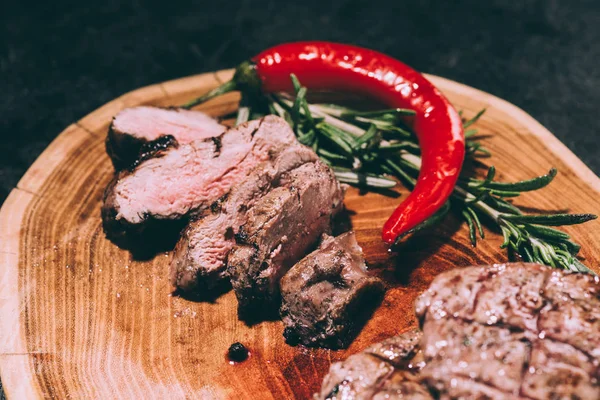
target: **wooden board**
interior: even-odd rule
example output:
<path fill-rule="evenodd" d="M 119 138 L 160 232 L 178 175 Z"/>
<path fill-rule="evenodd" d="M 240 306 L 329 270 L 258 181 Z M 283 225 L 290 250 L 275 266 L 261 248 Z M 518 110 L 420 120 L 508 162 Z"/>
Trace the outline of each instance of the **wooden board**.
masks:
<path fill-rule="evenodd" d="M 379 237 L 381 225 L 400 199 L 348 191 L 346 207 L 355 213 L 351 219 L 368 261 L 391 285 L 381 306 L 348 350 L 336 352 L 289 347 L 283 342 L 281 322 L 266 322 L 250 327 L 237 320 L 235 295 L 227 292 L 213 303 L 193 302 L 174 296 L 167 277 L 169 254 L 160 254 L 151 261 L 132 261 L 130 254 L 105 240 L 99 213 L 103 190 L 114 172 L 104 150 L 104 140 L 111 117 L 123 108 L 140 104 L 177 105 L 214 87 L 232 75 L 229 70 L 161 83 L 131 92 L 107 104 L 67 128 L 39 157 L 9 196 L 0 212 L 0 259 L 2 275 L 0 302 L 0 374 L 8 398 L 220 398 L 259 399 L 308 398 L 318 387 L 331 362 L 414 325 L 413 300 L 439 272 L 458 266 L 506 261 L 497 232 L 491 232 L 475 249 L 469 244 L 465 227 L 454 217 L 424 237 L 409 243 L 398 256 L 391 257 Z M 600 180 L 546 129 L 518 108 L 489 94 L 437 77 L 429 77 L 467 117 L 484 107 L 489 110 L 476 127 L 490 136 L 483 140 L 494 156 L 484 162 L 497 166 L 501 179 L 516 180 L 543 174 L 553 165 L 561 172 L 549 188 L 518 198 L 517 204 L 542 210 L 600 213 Z M 594 221 L 584 226 L 565 229 L 584 247 L 581 253 L 587 265 L 600 272 L 600 222 Z M 231 366 L 224 357 L 228 346 L 237 340 L 245 343 L 252 353 L 249 361 Z M 232 94 L 206 104 L 202 109 L 213 115 L 222 115 L 235 109 L 237 96 Z"/>

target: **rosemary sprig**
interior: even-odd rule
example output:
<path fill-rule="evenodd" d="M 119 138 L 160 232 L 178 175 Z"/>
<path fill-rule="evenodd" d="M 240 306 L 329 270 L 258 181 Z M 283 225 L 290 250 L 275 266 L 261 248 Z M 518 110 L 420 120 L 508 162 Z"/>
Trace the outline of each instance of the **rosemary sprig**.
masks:
<path fill-rule="evenodd" d="M 302 87 L 296 78 L 292 77 L 296 95 L 292 98 L 283 95 L 271 96 L 271 100 L 282 116 L 289 115 L 297 134 L 304 144 L 312 146 L 323 159 L 333 167 L 340 181 L 368 188 L 390 188 L 394 184 L 386 175 L 395 176 L 411 189 L 415 184 L 421 163 L 418 141 L 406 121 L 415 113 L 410 110 L 394 109 L 362 112 L 335 105 L 310 105 L 306 99 L 307 88 Z M 549 227 L 584 223 L 597 217 L 591 214 L 569 214 L 523 215 L 522 211 L 505 199 L 519 196 L 523 192 L 538 190 L 546 186 L 555 178 L 557 171 L 552 168 L 547 174 L 524 181 L 508 183 L 495 181 L 496 170 L 492 165 L 483 180 L 465 176 L 460 180 L 450 201 L 432 217 L 414 229 L 410 233 L 429 228 L 442 220 L 450 209 L 454 209 L 468 224 L 470 241 L 476 247 L 478 237 L 485 238 L 482 221 L 484 217 L 500 230 L 504 236 L 503 248 L 507 248 L 512 256 L 528 262 L 535 262 L 566 270 L 593 273 L 576 258 L 580 246 L 571 241 L 568 234 Z M 491 155 L 476 139 L 477 131 L 471 127 L 484 115 L 485 108 L 468 120 L 463 120 L 466 138 L 467 156 L 471 158 Z"/>
<path fill-rule="evenodd" d="M 410 189 L 414 187 L 421 165 L 420 150 L 417 139 L 410 126 L 410 118 L 415 114 L 413 110 L 401 109 L 391 109 L 363 112 L 332 104 L 309 104 L 306 99 L 307 89 L 292 75 L 295 94 L 261 95 L 242 89 L 242 101 L 236 124 L 259 115 L 274 114 L 284 118 L 292 127 L 300 142 L 313 148 L 323 161 L 332 167 L 338 179 L 343 182 L 367 189 L 388 189 L 396 186 L 396 181 L 387 176 L 392 176 L 400 180 Z M 478 237 L 484 238 L 483 219 L 503 233 L 504 241 L 501 247 L 508 250 L 510 256 L 528 262 L 535 262 L 567 270 L 594 273 L 577 259 L 580 246 L 572 241 L 569 235 L 550 226 L 581 224 L 597 217 L 591 214 L 568 214 L 526 215 L 507 199 L 517 197 L 522 193 L 540 189 L 550 184 L 558 172 L 552 168 L 547 174 L 520 182 L 499 182 L 495 180 L 496 169 L 490 166 L 484 179 L 475 179 L 466 171 L 459 181 L 449 202 L 433 216 L 412 230 L 410 234 L 426 229 L 442 221 L 451 208 L 468 224 L 470 242 L 476 247 Z M 492 155 L 476 138 L 478 131 L 472 127 L 485 113 L 485 108 L 471 118 L 462 122 L 465 130 L 467 158 L 486 157 Z M 203 99 L 184 105 L 188 108 L 199 103 Z M 219 94 L 210 92 L 205 99 L 211 98 Z M 227 91 L 237 89 L 226 87 Z"/>

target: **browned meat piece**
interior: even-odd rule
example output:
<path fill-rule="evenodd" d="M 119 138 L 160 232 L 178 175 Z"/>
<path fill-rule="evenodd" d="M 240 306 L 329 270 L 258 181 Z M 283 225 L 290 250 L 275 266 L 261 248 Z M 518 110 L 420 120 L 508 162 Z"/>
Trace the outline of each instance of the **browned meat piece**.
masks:
<path fill-rule="evenodd" d="M 279 280 L 291 267 L 309 251 L 313 249 L 321 235 L 331 231 L 331 219 L 342 208 L 343 192 L 331 169 L 319 161 L 314 163 L 305 164 L 289 173 L 289 176 L 282 178 L 282 186 L 274 189 L 258 201 L 248 212 L 247 220 L 236 237 L 237 243 L 229 254 L 227 270 L 237 297 L 240 315 L 245 318 L 251 315 L 246 312 L 252 310 L 269 311 L 268 305 L 279 298 Z"/>
<path fill-rule="evenodd" d="M 443 391 L 437 392 L 434 388 L 430 388 L 435 395 L 435 399 L 446 400 L 525 400 L 523 397 L 515 396 L 468 378 L 460 377 L 454 377 L 448 386 L 443 387 Z"/>
<path fill-rule="evenodd" d="M 426 363 L 420 377 L 443 398 L 477 399 L 482 398 L 513 398 L 524 397 L 534 399 L 600 399 L 599 370 L 600 358 L 600 284 L 597 277 L 581 274 L 571 274 L 534 264 L 515 263 L 490 266 L 463 268 L 443 273 L 434 280 L 429 288 L 417 301 L 416 309 L 424 330 L 422 345 Z"/>
<path fill-rule="evenodd" d="M 598 277 L 581 274 L 564 274 L 559 271 L 553 271 L 544 292 L 544 296 L 548 299 L 549 304 L 541 313 L 538 324 L 540 331 L 544 333 L 546 337 L 567 343 L 587 353 L 596 360 L 600 360 L 600 282 Z"/>
<path fill-rule="evenodd" d="M 421 344 L 427 365 L 422 370 L 421 377 L 431 386 L 442 392 L 451 386 L 453 380 L 460 377 L 477 381 L 488 385 L 512 395 L 518 396 L 521 383 L 521 375 L 529 354 L 529 342 L 523 333 L 513 333 L 509 329 L 468 322 L 452 318 L 435 319 L 428 316 L 423 327 L 423 339 Z"/>
<path fill-rule="evenodd" d="M 344 362 L 334 362 L 324 379 L 320 392 L 314 395 L 315 400 L 335 399 L 340 400 L 383 398 L 390 394 L 392 399 L 432 399 L 427 390 L 416 382 L 414 372 L 418 370 L 398 370 L 398 366 L 406 365 L 416 352 L 421 333 L 417 331 L 411 331 L 404 334 L 390 338 L 348 358 Z"/>
<path fill-rule="evenodd" d="M 286 148 L 297 143 L 294 134 L 287 123 L 279 117 L 269 116 L 260 120 L 252 121 L 227 131 L 218 137 L 196 141 L 176 147 L 170 147 L 155 157 L 143 161 L 132 171 L 121 171 L 109 185 L 105 192 L 102 214 L 105 229 L 112 238 L 118 239 L 127 233 L 136 234 L 155 221 L 175 220 L 200 213 L 228 192 L 234 184 L 240 184 L 260 163 L 274 158 Z"/>
<path fill-rule="evenodd" d="M 421 361 L 423 360 L 422 353 L 420 349 L 420 344 L 422 337 L 422 332 L 416 329 L 414 329 L 400 335 L 394 336 L 369 346 L 365 351 L 389 363 L 399 369 L 407 369 L 413 371 L 417 371 L 421 369 L 422 365 Z"/>
<path fill-rule="evenodd" d="M 598 368 L 598 360 L 593 360 L 582 352 L 567 344 L 545 339 L 534 342 L 529 366 L 523 380 L 522 394 L 533 399 L 547 399 L 550 394 L 557 399 L 571 399 L 575 393 L 579 399 L 600 399 L 600 389 L 596 381 L 600 378 Z"/>
<path fill-rule="evenodd" d="M 203 139 L 220 135 L 226 128 L 211 117 L 201 112 L 175 108 L 163 108 L 147 106 L 139 106 L 122 110 L 113 119 L 108 132 L 106 143 L 107 152 L 111 158 L 116 169 L 120 169 L 131 165 L 135 162 L 143 146 L 169 135 L 175 143 L 186 144 L 199 139 Z"/>
<path fill-rule="evenodd" d="M 324 236 L 319 248 L 297 263 L 281 280 L 282 305 L 280 312 L 285 327 L 284 335 L 290 344 L 301 343 L 308 346 L 316 346 L 338 348 L 347 346 L 379 301 L 384 291 L 384 285 L 380 280 L 367 274 L 365 262 L 360 248 L 353 232 L 348 232 L 337 237 Z"/>
<path fill-rule="evenodd" d="M 218 201 L 211 206 L 211 213 L 191 222 L 184 231 L 176 247 L 171 265 L 171 279 L 174 286 L 187 292 L 213 288 L 226 277 L 226 257 L 235 244 L 234 236 L 239 233 L 239 229 L 246 221 L 247 210 L 251 207 L 271 189 L 278 186 L 281 175 L 307 162 L 314 162 L 317 158 L 316 154 L 310 149 L 299 144 L 285 149 L 274 162 L 265 162 L 250 174 L 247 179 L 232 188 L 231 192 L 223 199 Z"/>
<path fill-rule="evenodd" d="M 396 373 L 416 365 L 421 369 L 416 375 L 410 375 L 409 383 L 418 382 L 436 398 L 469 400 L 490 399 L 527 399 L 532 400 L 579 399 L 600 399 L 600 358 L 598 342 L 598 326 L 600 282 L 598 278 L 582 274 L 571 274 L 535 264 L 515 263 L 480 267 L 459 268 L 439 275 L 415 303 L 423 331 L 422 338 L 413 352 L 416 356 L 396 367 Z M 355 390 L 356 382 L 373 382 L 383 388 L 393 384 L 381 377 L 382 369 L 365 368 L 347 375 L 343 369 L 335 378 L 343 382 L 338 392 L 348 387 L 346 399 L 373 398 L 373 392 Z M 402 398 L 393 394 L 386 398 Z M 331 390 L 335 387 L 330 384 L 325 389 Z M 405 394 L 410 389 L 403 386 Z"/>
<path fill-rule="evenodd" d="M 438 318 L 450 315 L 459 318 L 476 321 L 484 324 L 506 324 L 536 332 L 537 314 L 545 303 L 540 293 L 547 277 L 547 268 L 537 264 L 516 264 L 522 267 L 508 267 L 505 263 L 500 265 L 459 268 L 447 272 L 437 277 L 427 291 L 418 298 L 416 304 L 416 314 L 423 319 L 425 310 Z"/>
<path fill-rule="evenodd" d="M 385 380 L 381 386 L 377 388 L 371 398 L 374 400 L 388 400 L 393 399 L 402 400 L 431 400 L 433 399 L 432 395 L 426 386 L 419 382 L 415 374 L 407 371 L 396 370 L 389 378 Z"/>
<path fill-rule="evenodd" d="M 446 272 L 437 276 L 428 289 L 416 300 L 415 307 L 416 313 L 419 318 L 424 318 L 426 312 L 432 314 L 437 318 L 442 318 L 448 315 L 467 318 L 472 315 L 475 302 L 475 297 L 481 286 L 482 282 L 489 274 L 485 267 L 471 267 L 469 268 L 457 268 Z"/>

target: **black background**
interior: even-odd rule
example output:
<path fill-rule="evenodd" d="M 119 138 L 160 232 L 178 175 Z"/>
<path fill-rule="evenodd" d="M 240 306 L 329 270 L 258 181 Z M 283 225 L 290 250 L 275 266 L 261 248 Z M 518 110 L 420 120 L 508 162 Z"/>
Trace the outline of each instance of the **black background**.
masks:
<path fill-rule="evenodd" d="M 600 105 L 600 0 L 527 0 L 405 1 L 307 0 L 300 2 L 270 1 L 169 1 L 155 2 L 103 0 L 79 2 L 2 2 L 0 12 L 0 203 L 50 141 L 68 125 L 119 95 L 142 86 L 188 75 L 230 67 L 271 45 L 286 41 L 316 39 L 353 43 L 389 53 L 419 70 L 459 81 L 499 96 L 523 108 L 555 134 L 598 174 L 600 170 L 598 123 Z"/>

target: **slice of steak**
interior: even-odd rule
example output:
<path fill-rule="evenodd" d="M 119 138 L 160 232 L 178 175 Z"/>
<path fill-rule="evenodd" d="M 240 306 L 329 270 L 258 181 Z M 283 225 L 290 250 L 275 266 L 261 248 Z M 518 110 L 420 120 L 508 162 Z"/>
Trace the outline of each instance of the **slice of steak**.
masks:
<path fill-rule="evenodd" d="M 419 384 L 416 380 L 415 374 L 418 370 L 403 369 L 408 365 L 418 349 L 421 332 L 414 330 L 385 340 L 370 347 L 359 353 L 352 355 L 343 361 L 333 363 L 324 379 L 320 392 L 314 395 L 314 400 L 337 399 L 343 399 L 347 400 L 356 399 L 388 398 L 419 399 L 432 399 L 425 387 Z"/>
<path fill-rule="evenodd" d="M 254 317 L 250 311 L 256 311 L 260 314 L 265 311 L 269 311 L 279 298 L 279 280 L 292 266 L 308 252 L 312 250 L 323 233 L 330 233 L 332 218 L 342 209 L 343 192 L 331 169 L 320 161 L 305 164 L 282 177 L 282 186 L 274 189 L 255 203 L 248 213 L 247 220 L 236 237 L 237 242 L 229 255 L 227 270 L 238 300 L 238 311 L 242 318 Z"/>
<path fill-rule="evenodd" d="M 600 379 L 597 361 L 594 366 L 594 360 L 568 344 L 558 342 L 548 339 L 534 341 L 530 362 L 523 380 L 522 394 L 533 399 L 572 399 L 574 394 L 580 399 L 600 399 L 600 387 L 596 381 Z"/>
<path fill-rule="evenodd" d="M 220 198 L 229 192 L 232 186 L 241 182 L 262 162 L 275 158 L 286 148 L 297 143 L 293 132 L 287 123 L 279 117 L 268 116 L 260 120 L 252 121 L 227 131 L 220 136 L 210 139 L 194 141 L 190 143 L 168 148 L 155 157 L 142 162 L 132 171 L 120 171 L 108 186 L 105 192 L 102 210 L 103 224 L 108 235 L 114 239 L 122 238 L 127 234 L 134 235 L 141 232 L 155 221 L 176 220 L 200 213 Z"/>
<path fill-rule="evenodd" d="M 421 373 L 420 378 L 437 392 L 440 398 L 462 398 L 467 399 L 492 398 L 569 399 L 600 398 L 599 370 L 600 362 L 599 322 L 600 318 L 600 284 L 597 277 L 581 274 L 571 274 L 534 264 L 513 263 L 500 265 L 456 269 L 439 275 L 417 301 L 416 309 L 424 331 L 422 343 L 426 364 Z"/>
<path fill-rule="evenodd" d="M 426 313 L 432 314 L 437 318 L 442 318 L 448 315 L 467 317 L 472 314 L 475 302 L 476 295 L 481 286 L 481 283 L 489 274 L 485 267 L 471 267 L 467 268 L 456 268 L 448 271 L 437 276 L 427 290 L 416 299 L 415 306 L 416 315 L 423 320 Z"/>
<path fill-rule="evenodd" d="M 443 387 L 438 391 L 434 388 L 430 386 L 430 391 L 434 394 L 435 398 L 441 400 L 526 400 L 520 396 L 515 396 L 469 378 L 461 377 L 457 376 L 452 378 L 450 384 Z"/>
<path fill-rule="evenodd" d="M 397 370 L 387 379 L 386 379 L 380 387 L 378 387 L 370 399 L 377 400 L 403 399 L 406 400 L 433 400 L 432 395 L 426 386 L 419 382 L 414 374 L 407 371 Z"/>
<path fill-rule="evenodd" d="M 413 372 L 417 372 L 424 366 L 420 363 L 423 359 L 422 352 L 420 346 L 422 336 L 422 332 L 417 329 L 413 329 L 402 334 L 391 337 L 368 347 L 365 351 L 389 363 L 398 369 L 406 369 Z"/>
<path fill-rule="evenodd" d="M 184 291 L 189 292 L 210 289 L 216 286 L 226 278 L 226 257 L 235 244 L 234 236 L 239 233 L 239 229 L 246 221 L 247 210 L 251 207 L 271 189 L 278 186 L 280 179 L 283 174 L 308 162 L 314 162 L 317 158 L 316 154 L 309 148 L 298 144 L 283 151 L 274 162 L 267 161 L 257 168 L 242 182 L 238 185 L 234 186 L 229 194 L 211 205 L 211 213 L 191 222 L 183 232 L 175 250 L 171 264 L 171 280 L 174 286 Z"/>
<path fill-rule="evenodd" d="M 598 276 L 579 274 L 564 274 L 559 271 L 553 271 L 544 292 L 544 296 L 548 299 L 549 304 L 541 313 L 538 327 L 546 337 L 569 344 L 585 352 L 595 359 L 600 361 L 600 282 Z"/>
<path fill-rule="evenodd" d="M 314 396 L 315 400 L 320 399 L 326 400 L 341 399 L 349 400 L 352 399 L 371 399 L 378 389 L 385 381 L 391 377 L 395 370 L 393 366 L 385 361 L 366 352 L 363 352 L 352 355 L 342 362 L 336 362 L 331 365 L 328 373 L 324 378 L 320 392 Z"/>
<path fill-rule="evenodd" d="M 356 240 L 354 232 L 347 232 L 335 238 L 325 235 L 318 249 L 301 260 L 284 275 L 280 283 L 282 299 L 280 314 L 285 327 L 284 334 L 288 343 L 333 348 L 341 348 L 347 346 L 362 327 L 362 323 L 369 316 L 380 300 L 384 291 L 384 285 L 380 279 L 368 275 L 362 251 Z"/>
<path fill-rule="evenodd" d="M 226 128 L 208 115 L 198 111 L 193 111 L 177 108 L 164 108 L 148 106 L 139 106 L 125 109 L 114 116 L 109 129 L 106 141 L 106 149 L 116 169 L 121 169 L 132 165 L 138 157 L 143 146 L 169 135 L 176 143 L 181 144 L 189 143 L 195 140 L 219 136 Z"/>
<path fill-rule="evenodd" d="M 492 326 L 487 326 L 474 322 L 469 322 L 453 318 L 442 318 L 438 319 L 428 316 L 423 327 L 423 339 L 421 344 L 426 361 L 426 365 L 421 372 L 422 379 L 441 393 L 445 392 L 456 378 L 466 378 L 485 384 L 505 393 L 518 397 L 521 384 L 521 376 L 528 359 L 530 343 L 522 332 L 512 332 L 508 329 Z"/>
<path fill-rule="evenodd" d="M 441 318 L 449 315 L 455 317 L 476 321 L 483 324 L 507 324 L 524 329 L 536 331 L 537 317 L 545 302 L 540 293 L 548 276 L 548 269 L 538 264 L 515 263 L 463 268 L 458 268 L 439 275 L 425 292 L 417 299 L 415 308 L 417 316 L 421 318 L 425 318 L 425 312 L 432 314 L 436 318 Z"/>

